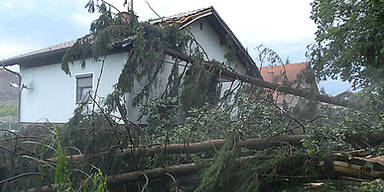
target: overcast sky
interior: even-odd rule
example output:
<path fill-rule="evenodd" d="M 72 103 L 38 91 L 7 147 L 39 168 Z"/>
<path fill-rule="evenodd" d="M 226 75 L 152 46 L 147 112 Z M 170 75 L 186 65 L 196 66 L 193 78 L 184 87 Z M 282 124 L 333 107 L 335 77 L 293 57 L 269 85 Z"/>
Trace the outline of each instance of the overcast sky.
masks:
<path fill-rule="evenodd" d="M 234 1 L 224 0 L 148 0 L 152 7 L 162 16 L 167 16 L 204 7 L 213 6 L 244 46 L 248 48 L 251 55 L 255 56 L 254 48 L 258 45 L 262 44 L 277 51 L 283 60 L 289 57 L 291 63 L 306 61 L 305 54 L 306 46 L 314 41 L 314 34 L 316 27 L 309 18 L 311 9 L 310 0 L 238 0 Z M 0 59 L 3 59 L 63 42 L 76 39 L 88 33 L 90 24 L 97 16 L 88 13 L 84 7 L 88 0 L 0 0 Z M 151 18 L 157 18 L 155 14 L 149 9 L 144 0 L 134 0 L 134 9 L 141 21 Z M 328 82 L 319 86 L 325 86 L 328 93 L 334 95 L 349 88 L 345 85 L 333 82 Z M 109 0 L 112 4 L 121 9 L 125 9 L 122 5 L 125 0 Z"/>

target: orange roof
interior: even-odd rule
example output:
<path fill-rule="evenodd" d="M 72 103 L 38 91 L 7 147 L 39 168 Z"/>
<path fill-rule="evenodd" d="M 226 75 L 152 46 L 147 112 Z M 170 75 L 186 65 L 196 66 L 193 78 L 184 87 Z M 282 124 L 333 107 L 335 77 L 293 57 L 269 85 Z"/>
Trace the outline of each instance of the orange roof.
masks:
<path fill-rule="evenodd" d="M 285 73 L 287 80 L 291 82 L 296 80 L 299 74 L 308 67 L 308 62 L 303 62 L 301 63 L 289 64 L 273 66 L 260 67 L 259 69 L 262 76 L 264 80 L 268 82 L 281 83 Z"/>
<path fill-rule="evenodd" d="M 294 87 L 298 85 L 296 81 L 299 77 L 302 72 L 306 70 L 309 66 L 308 62 L 301 62 L 303 63 L 288 64 L 284 65 L 272 66 L 260 67 L 259 69 L 264 81 L 275 83 L 294 83 L 290 85 Z M 275 92 L 273 92 L 272 96 L 276 103 L 280 104 L 284 102 L 288 103 L 292 103 L 294 98 L 294 96 L 293 95 Z M 317 86 L 316 83 L 311 83 L 304 86 L 308 86 L 317 90 Z"/>

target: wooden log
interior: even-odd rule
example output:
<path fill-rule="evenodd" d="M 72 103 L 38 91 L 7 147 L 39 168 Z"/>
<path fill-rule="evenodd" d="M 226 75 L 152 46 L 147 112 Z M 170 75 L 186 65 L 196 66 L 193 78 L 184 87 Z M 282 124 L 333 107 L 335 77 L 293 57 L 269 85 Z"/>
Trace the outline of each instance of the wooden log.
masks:
<path fill-rule="evenodd" d="M 221 148 L 226 141 L 223 139 L 219 139 L 215 140 L 212 140 L 194 143 L 186 144 L 173 144 L 148 147 L 149 148 L 142 148 L 124 149 L 122 152 L 118 151 L 117 152 L 127 156 L 142 155 L 152 155 L 166 150 L 167 155 L 168 154 L 197 153 L 198 152 L 208 152 L 217 150 Z M 279 146 L 287 144 L 296 145 L 300 144 L 300 141 L 308 137 L 307 135 L 286 135 L 284 136 L 279 136 L 268 138 L 255 138 L 247 139 L 243 141 L 239 141 L 239 147 L 242 147 L 255 150 L 263 150 L 267 148 Z M 95 155 L 95 156 L 84 154 L 67 156 L 67 159 L 74 163 L 81 163 L 90 158 L 94 158 L 96 156 L 100 156 L 109 154 L 112 152 L 104 152 Z M 55 159 L 48 159 L 51 161 L 55 161 Z"/>
<path fill-rule="evenodd" d="M 40 190 L 36 189 L 37 188 L 28 189 L 27 192 L 53 192 L 57 190 L 57 186 L 55 185 L 47 185 L 42 187 L 41 186 Z"/>
<path fill-rule="evenodd" d="M 186 163 L 188 164 L 183 164 L 171 166 L 167 168 L 162 168 L 162 167 L 140 171 L 137 171 L 129 172 L 121 174 L 109 176 L 107 178 L 107 184 L 109 185 L 113 185 L 126 182 L 138 181 L 139 180 L 144 180 L 145 178 L 144 174 L 146 175 L 148 179 L 161 177 L 166 176 L 167 173 L 171 174 L 175 176 L 184 175 L 189 175 L 195 173 L 204 167 L 203 165 L 194 163 Z M 235 160 L 239 161 L 242 161 L 257 158 L 257 156 L 246 156 L 244 157 L 240 157 Z"/>
<path fill-rule="evenodd" d="M 194 153 L 201 152 L 209 152 L 219 148 L 226 142 L 222 139 L 216 139 L 218 140 L 213 140 L 194 143 L 186 144 L 170 144 L 166 146 L 162 145 L 161 146 L 143 147 L 139 147 L 131 149 L 124 149 L 122 152 L 123 155 L 149 155 L 157 153 L 165 150 L 166 148 L 168 154 Z M 283 136 L 278 136 L 267 139 L 265 138 L 253 138 L 244 140 L 239 142 L 239 146 L 255 150 L 263 150 L 270 147 L 279 146 L 285 143 L 288 143 L 292 145 L 296 145 L 300 144 L 300 141 L 308 137 L 308 135 L 287 135 Z M 355 135 L 349 136 L 345 139 L 349 143 L 364 143 L 365 145 L 374 146 L 384 143 L 384 134 L 364 134 L 364 136 Z M 83 162 L 87 159 L 109 154 L 113 152 L 103 152 L 93 156 L 89 154 L 83 154 L 67 156 L 67 159 L 74 163 L 79 163 Z M 49 159 L 49 161 L 55 161 L 55 159 Z M 120 153 L 120 150 L 116 152 Z"/>
<path fill-rule="evenodd" d="M 166 176 L 167 173 L 177 176 L 180 175 L 192 174 L 198 171 L 202 168 L 202 166 L 194 163 L 189 163 L 187 164 L 183 164 L 179 165 L 171 166 L 167 168 L 162 168 L 162 167 L 140 171 L 137 171 L 129 172 L 121 174 L 109 176 L 107 178 L 107 184 L 110 185 L 114 185 L 129 182 L 141 180 L 145 180 L 145 174 L 149 179 L 156 178 Z"/>
<path fill-rule="evenodd" d="M 167 168 L 161 167 L 156 168 L 137 171 L 128 172 L 120 174 L 108 176 L 106 180 L 108 186 L 123 184 L 128 182 L 132 182 L 141 180 L 158 178 L 163 177 L 168 175 L 166 174 L 171 174 L 172 176 L 187 175 L 193 174 L 200 170 L 200 169 L 204 167 L 203 164 L 187 163 L 188 164 L 183 164 L 171 166 Z M 53 185 L 42 186 L 41 191 L 44 192 L 54 192 L 57 186 Z M 246 156 L 244 157 L 240 157 L 235 160 L 239 161 L 248 160 L 257 157 L 255 156 Z M 34 188 L 35 189 L 29 189 L 28 192 L 35 192 L 38 190 Z"/>
<path fill-rule="evenodd" d="M 169 173 L 173 175 L 185 175 L 194 173 L 204 167 L 193 163 L 187 163 L 189 164 L 184 164 L 172 166 L 166 169 L 164 168 L 157 168 L 140 171 L 129 172 L 121 174 L 110 176 L 107 177 L 107 184 L 112 185 L 121 183 L 128 182 L 136 181 L 145 179 L 144 174 L 149 178 L 155 178 L 162 177 Z M 381 171 L 366 169 L 361 165 L 352 164 L 347 162 L 341 161 L 333 161 L 333 167 L 335 171 L 342 175 L 353 176 L 357 178 L 364 178 L 373 179 L 384 176 L 384 171 Z M 246 160 L 250 159 L 257 158 L 257 156 L 249 156 L 237 158 L 238 161 Z"/>
<path fill-rule="evenodd" d="M 353 145 L 355 149 L 356 148 L 363 148 L 380 145 L 381 144 L 384 142 L 384 134 L 378 134 L 380 133 L 375 134 L 371 133 L 363 133 L 365 134 L 351 135 L 346 137 L 345 140 L 347 142 Z"/>
<path fill-rule="evenodd" d="M 123 184 L 129 182 L 133 182 L 148 179 L 160 178 L 166 176 L 167 174 L 171 174 L 175 176 L 194 174 L 202 168 L 205 167 L 201 164 L 190 163 L 186 164 L 183 164 L 171 166 L 167 168 L 160 167 L 151 169 L 136 171 L 128 172 L 107 177 L 107 184 L 111 186 Z M 363 166 L 367 162 L 371 162 L 382 161 L 383 157 L 377 158 L 360 158 L 356 159 L 355 163 L 345 162 L 347 161 L 333 160 L 333 169 L 341 175 L 354 176 L 352 177 L 359 178 L 374 179 L 379 177 L 383 177 L 384 175 L 384 166 L 379 163 L 380 169 L 368 169 Z M 45 186 L 40 190 L 44 192 L 50 192 L 55 190 L 54 186 Z M 243 157 L 237 158 L 238 161 L 246 160 L 255 158 L 259 158 L 256 156 L 247 156 Z M 33 192 L 37 191 L 36 189 L 31 189 L 27 191 Z M 340 158 L 336 153 L 335 159 Z M 298 176 L 295 178 L 302 178 L 302 176 Z"/>
<path fill-rule="evenodd" d="M 361 165 L 358 165 L 347 162 L 339 161 L 333 161 L 333 166 L 335 171 L 342 175 L 346 175 L 355 177 L 360 178 L 373 179 L 384 176 L 384 171 L 380 171 L 372 169 L 365 168 Z"/>

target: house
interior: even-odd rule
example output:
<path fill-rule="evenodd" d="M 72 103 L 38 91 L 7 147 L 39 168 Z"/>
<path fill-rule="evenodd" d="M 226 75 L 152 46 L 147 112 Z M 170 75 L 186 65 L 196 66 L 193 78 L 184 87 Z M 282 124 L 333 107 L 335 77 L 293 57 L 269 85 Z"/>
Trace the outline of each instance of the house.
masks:
<path fill-rule="evenodd" d="M 71 76 L 66 75 L 61 69 L 61 60 L 66 50 L 74 45 L 75 41 L 71 41 L 25 54 L 10 58 L 4 61 L 5 65 L 19 64 L 23 88 L 21 91 L 20 112 L 20 120 L 23 125 L 45 122 L 66 123 L 72 115 L 84 93 L 96 88 L 99 75 L 100 77 L 100 84 L 98 87 L 98 96 L 101 98 L 105 97 L 114 90 L 113 84 L 115 85 L 126 61 L 129 56 L 127 49 L 121 49 L 108 55 L 105 60 L 107 64 L 104 68 L 101 77 L 100 74 L 101 63 L 91 58 L 86 59 L 86 66 L 82 68 L 81 61 L 76 61 L 70 66 Z M 171 21 L 179 24 L 181 30 L 188 29 L 203 48 L 210 59 L 213 59 L 220 62 L 225 62 L 232 68 L 238 72 L 260 78 L 262 78 L 254 62 L 245 49 L 213 7 L 201 9 L 156 20 L 150 21 L 153 25 Z M 127 94 L 127 115 L 129 120 L 135 122 L 139 114 L 137 106 L 130 105 L 135 93 Z M 235 58 L 231 63 L 224 57 L 230 50 L 229 44 L 236 49 Z M 221 86 L 221 93 L 223 93 L 231 87 L 231 80 L 224 80 L 220 82 Z M 164 83 L 166 81 L 171 69 L 169 67 L 163 71 L 159 82 Z"/>
<path fill-rule="evenodd" d="M 13 74 L 8 72 L 0 67 L 0 107 L 1 105 L 10 104 L 17 104 L 18 100 L 18 89 L 14 87 L 11 86 L 11 82 L 13 84 L 17 84 L 18 80 L 16 75 Z"/>
<path fill-rule="evenodd" d="M 345 100 L 350 102 L 353 103 L 360 105 L 365 105 L 369 103 L 369 98 L 366 96 L 360 94 L 356 92 L 353 92 L 349 90 L 347 90 L 340 93 L 333 97 L 340 99 L 338 100 Z"/>
<path fill-rule="evenodd" d="M 341 100 L 355 100 L 354 96 L 355 97 L 356 97 L 354 93 L 348 90 L 347 90 L 345 91 L 344 91 L 336 95 L 335 97 Z"/>
<path fill-rule="evenodd" d="M 282 84 L 288 86 L 295 88 L 306 89 L 310 89 L 318 93 L 318 88 L 316 83 L 314 79 L 313 73 L 308 62 L 304 62 L 300 63 L 288 64 L 283 65 L 260 67 L 259 69 L 262 76 L 265 81 L 269 82 Z M 288 108 L 290 108 L 298 105 L 305 100 L 297 96 L 289 94 L 282 93 L 277 90 L 270 90 L 273 99 L 277 105 L 282 106 L 286 104 Z"/>

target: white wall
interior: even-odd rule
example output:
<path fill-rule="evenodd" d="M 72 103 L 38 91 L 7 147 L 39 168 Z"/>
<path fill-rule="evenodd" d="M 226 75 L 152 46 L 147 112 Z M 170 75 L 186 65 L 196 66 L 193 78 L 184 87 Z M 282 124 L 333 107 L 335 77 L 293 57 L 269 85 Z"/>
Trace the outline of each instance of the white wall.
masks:
<path fill-rule="evenodd" d="M 186 29 L 190 31 L 196 39 L 201 46 L 202 46 L 209 57 L 210 60 L 214 60 L 225 63 L 227 61 L 224 57 L 225 54 L 230 52 L 230 49 L 224 44 L 221 45 L 219 36 L 217 35 L 215 31 L 206 19 L 201 19 L 197 21 L 196 21 L 187 27 Z M 244 66 L 241 65 L 239 60 L 236 57 L 234 63 L 228 63 L 228 65 L 236 71 L 245 74 L 245 70 Z M 199 27 L 202 22 L 202 28 Z"/>
<path fill-rule="evenodd" d="M 231 50 L 224 44 L 220 45 L 220 39 L 212 27 L 206 19 L 201 19 L 189 25 L 185 30 L 190 31 L 201 46 L 207 54 L 210 60 L 215 60 L 224 63 L 228 62 L 223 56 Z M 136 86 L 136 92 L 127 96 L 127 103 L 128 119 L 136 123 L 146 123 L 145 118 L 143 118 L 144 120 L 140 122 L 137 120 L 139 116 L 139 110 L 140 106 L 131 106 L 131 99 L 140 91 L 141 87 Z M 160 81 L 159 85 L 159 89 L 154 91 L 156 92 L 151 95 L 157 96 L 161 95 L 167 83 L 168 77 L 171 72 L 172 64 L 173 60 L 169 60 L 165 64 L 164 71 L 158 79 Z M 239 60 L 236 57 L 234 63 L 227 63 L 231 68 L 240 73 L 245 74 L 245 66 L 241 65 Z M 240 82 L 236 80 L 233 84 L 230 82 L 223 82 L 221 86 L 222 88 L 220 96 L 222 97 L 225 91 L 231 88 L 234 89 Z M 179 72 L 182 73 L 185 63 L 181 63 L 179 68 Z M 200 28 L 200 23 L 202 23 L 202 28 Z"/>
<path fill-rule="evenodd" d="M 21 122 L 43 122 L 47 121 L 59 123 L 65 123 L 73 115 L 73 111 L 77 106 L 75 102 L 76 92 L 76 75 L 93 73 L 93 90 L 95 90 L 101 67 L 101 62 L 96 62 L 92 59 L 87 59 L 85 68 L 83 70 L 79 61 L 70 64 L 70 69 L 72 76 L 65 75 L 61 68 L 61 64 L 57 64 L 21 69 L 23 83 L 33 89 L 23 89 L 21 96 Z M 196 39 L 211 59 L 221 62 L 226 62 L 224 55 L 230 51 L 226 45 L 220 45 L 220 40 L 213 28 L 209 24 L 205 19 L 200 19 L 186 28 L 192 32 Z M 113 85 L 116 84 L 119 76 L 127 58 L 127 53 L 110 55 L 106 58 L 104 70 L 101 79 L 101 83 L 98 92 L 98 96 L 105 97 L 113 91 Z M 126 95 L 128 100 L 127 107 L 129 120 L 138 123 L 146 123 L 137 121 L 139 114 L 138 107 L 130 105 L 134 95 L 138 93 L 138 86 L 135 84 L 136 90 L 133 94 Z M 166 84 L 172 65 L 167 63 L 164 70 L 159 78 L 160 82 L 160 89 L 156 91 L 153 95 L 160 95 Z M 232 63 L 228 63 L 232 68 L 241 73 L 245 73 L 245 69 L 237 59 Z M 221 96 L 230 87 L 231 83 L 227 82 L 222 84 Z M 236 86 L 238 82 L 235 82 L 232 88 Z M 201 29 L 199 23 L 203 23 Z M 182 65 L 179 70 L 182 71 Z"/>
<path fill-rule="evenodd" d="M 22 80 L 24 85 L 32 89 L 23 89 L 21 93 L 21 122 L 26 122 L 30 123 L 51 121 L 49 122 L 63 123 L 67 122 L 69 118 L 73 115 L 74 110 L 77 106 L 76 101 L 76 75 L 87 74 L 93 74 L 93 90 L 95 90 L 101 67 L 101 62 L 97 62 L 92 59 L 87 59 L 85 68 L 83 69 L 79 61 L 77 61 L 70 65 L 71 76 L 66 75 L 61 69 L 61 64 L 55 64 L 23 69 L 21 69 Z M 127 57 L 127 53 L 121 53 L 108 56 L 106 59 L 105 64 L 100 83 L 98 93 L 99 96 L 104 97 L 113 91 L 113 86 L 117 81 Z"/>

